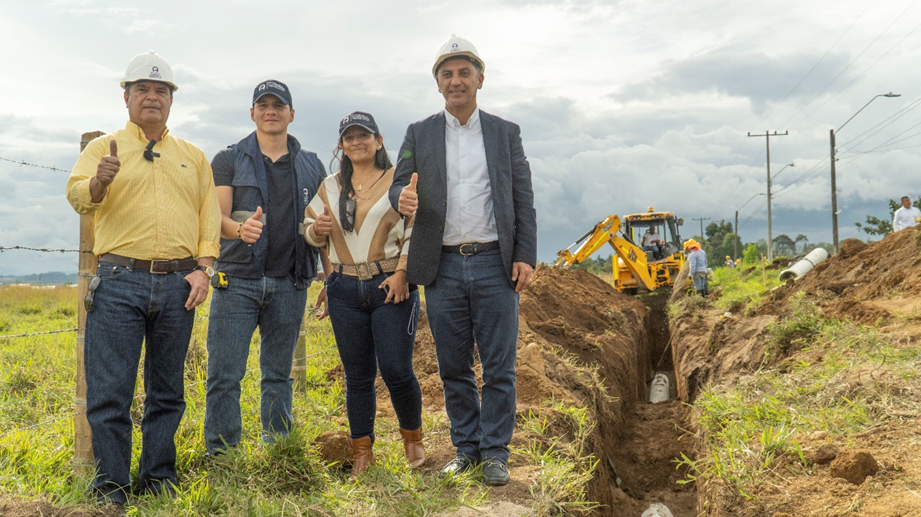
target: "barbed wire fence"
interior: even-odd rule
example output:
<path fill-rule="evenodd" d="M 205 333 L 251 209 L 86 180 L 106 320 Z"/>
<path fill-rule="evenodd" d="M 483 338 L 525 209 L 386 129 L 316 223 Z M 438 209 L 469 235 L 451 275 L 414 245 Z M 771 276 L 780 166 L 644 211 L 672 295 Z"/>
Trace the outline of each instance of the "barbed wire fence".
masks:
<path fill-rule="evenodd" d="M 81 266 L 78 275 L 82 284 L 84 273 L 84 257 L 95 263 L 95 257 L 92 250 L 92 245 L 84 246 L 84 224 L 81 220 L 81 245 L 84 249 L 49 248 L 20 245 L 8 246 L 0 246 L 0 253 L 12 251 L 25 251 L 47 253 L 76 253 L 81 255 Z M 82 325 L 75 328 L 61 329 L 24 333 L 0 335 L 0 342 L 4 341 L 66 333 L 78 333 L 78 368 L 83 365 L 82 350 L 82 337 L 79 333 L 86 329 Z M 0 434 L 0 440 L 12 435 L 47 426 L 59 421 L 81 417 L 85 420 L 86 411 L 75 410 L 68 414 L 55 416 L 35 423 L 5 431 Z M 298 373 L 306 374 L 307 367 L 306 360 L 326 354 L 336 349 L 334 345 L 293 358 L 292 376 Z M 56 167 L 37 164 L 25 161 L 0 157 L 0 161 L 26 166 L 68 173 L 72 171 Z M 308 324 L 312 319 L 305 314 L 300 332 L 298 349 L 302 349 L 306 335 L 306 329 L 317 324 Z M 82 440 L 76 421 L 74 427 L 77 435 L 74 458 L 75 468 L 79 469 L 81 463 L 85 463 L 85 458 L 81 459 L 77 443 Z M 81 372 L 78 372 L 76 408 L 81 406 L 80 393 Z M 206 379 L 185 383 L 185 389 L 208 383 Z M 82 149 L 89 140 L 94 133 L 83 134 Z M 246 370 L 246 374 L 252 374 L 261 368 L 257 366 Z M 138 401 L 142 400 L 147 394 L 141 393 L 133 398 Z M 195 320 L 208 320 L 209 316 L 195 316 Z M 85 291 L 86 285 L 78 285 L 78 291 Z M 85 408 L 85 398 L 81 405 Z M 84 311 L 81 303 L 80 312 Z"/>

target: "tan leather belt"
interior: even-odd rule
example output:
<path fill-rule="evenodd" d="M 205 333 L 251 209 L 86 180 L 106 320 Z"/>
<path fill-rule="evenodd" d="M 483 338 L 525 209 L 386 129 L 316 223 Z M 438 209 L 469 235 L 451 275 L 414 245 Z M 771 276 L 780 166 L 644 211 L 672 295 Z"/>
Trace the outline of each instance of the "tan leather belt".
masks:
<path fill-rule="evenodd" d="M 110 253 L 106 253 L 99 257 L 99 261 L 103 261 L 126 267 L 132 269 L 148 271 L 153 274 L 165 274 L 183 271 L 190 271 L 195 269 L 198 264 L 197 259 L 190 258 L 171 260 L 139 260 Z"/>
<path fill-rule="evenodd" d="M 395 257 L 384 260 L 369 262 L 364 262 L 352 265 L 340 264 L 334 264 L 333 267 L 336 272 L 347 276 L 354 277 L 361 281 L 371 280 L 375 275 L 386 273 L 391 273 L 396 271 L 399 261 L 399 257 Z"/>

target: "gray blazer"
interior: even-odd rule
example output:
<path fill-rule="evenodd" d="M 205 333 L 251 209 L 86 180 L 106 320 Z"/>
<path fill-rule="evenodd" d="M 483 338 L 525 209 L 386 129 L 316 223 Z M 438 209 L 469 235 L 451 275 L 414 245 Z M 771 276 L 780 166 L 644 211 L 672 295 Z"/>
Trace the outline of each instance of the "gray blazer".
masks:
<path fill-rule="evenodd" d="M 411 284 L 430 285 L 437 275 L 444 232 L 447 192 L 445 137 L 445 116 L 443 111 L 409 126 L 398 156 L 394 179 L 389 194 L 391 204 L 397 211 L 400 192 L 410 181 L 412 173 L 419 173 L 417 190 L 419 201 L 408 253 L 407 279 Z M 487 165 L 493 197 L 493 208 L 503 262 L 511 284 L 512 262 L 523 262 L 535 267 L 537 246 L 536 221 L 530 167 L 522 147 L 519 125 L 481 111 L 479 115 L 484 138 Z"/>

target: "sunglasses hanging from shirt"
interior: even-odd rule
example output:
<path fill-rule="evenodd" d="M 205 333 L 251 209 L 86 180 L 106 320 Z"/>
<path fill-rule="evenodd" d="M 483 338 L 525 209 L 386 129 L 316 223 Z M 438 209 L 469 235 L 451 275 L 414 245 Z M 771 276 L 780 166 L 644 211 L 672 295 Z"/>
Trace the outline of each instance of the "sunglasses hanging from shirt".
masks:
<path fill-rule="evenodd" d="M 152 152 L 152 150 L 155 144 L 156 144 L 156 140 L 151 140 L 146 147 L 145 151 L 143 153 L 143 157 L 147 160 L 152 162 L 155 157 L 159 158 L 161 154 Z"/>

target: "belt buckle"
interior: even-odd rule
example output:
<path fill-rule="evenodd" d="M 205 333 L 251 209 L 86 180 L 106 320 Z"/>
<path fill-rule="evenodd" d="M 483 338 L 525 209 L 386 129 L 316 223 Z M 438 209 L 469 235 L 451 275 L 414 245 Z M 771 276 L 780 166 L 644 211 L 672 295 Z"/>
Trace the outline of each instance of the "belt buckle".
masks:
<path fill-rule="evenodd" d="M 168 260 L 151 260 L 150 264 L 150 268 L 149 272 L 152 274 L 165 274 L 173 272 L 177 269 L 174 266 L 171 270 L 170 267 L 174 261 Z"/>
<path fill-rule="evenodd" d="M 362 262 L 355 265 L 357 277 L 359 281 L 364 281 L 371 280 L 374 276 L 372 272 L 371 265 L 369 262 Z M 367 272 L 367 276 L 362 274 L 362 269 L 363 265 Z"/>
<path fill-rule="evenodd" d="M 465 243 L 460 245 L 458 249 L 459 253 L 463 256 L 471 256 L 477 253 L 476 243 Z M 468 253 L 465 252 L 464 249 L 465 246 L 469 246 L 473 250 Z"/>

